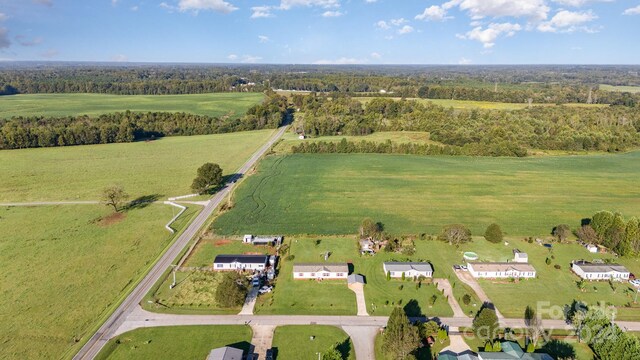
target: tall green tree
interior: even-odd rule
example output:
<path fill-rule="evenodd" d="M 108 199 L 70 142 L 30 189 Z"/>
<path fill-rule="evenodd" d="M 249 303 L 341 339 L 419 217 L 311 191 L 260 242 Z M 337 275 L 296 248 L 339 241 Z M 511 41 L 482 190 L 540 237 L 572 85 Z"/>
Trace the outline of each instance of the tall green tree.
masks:
<path fill-rule="evenodd" d="M 625 237 L 625 233 L 626 223 L 622 214 L 617 212 L 614 215 L 611 225 L 607 230 L 605 234 L 605 246 L 611 249 L 617 249 L 619 244 Z"/>
<path fill-rule="evenodd" d="M 337 346 L 335 345 L 326 351 L 322 353 L 322 360 L 343 360 L 343 357 L 341 353 L 337 350 Z"/>
<path fill-rule="evenodd" d="M 625 240 L 629 243 L 632 252 L 636 255 L 640 255 L 640 220 L 636 217 L 632 217 L 627 223 L 625 230 Z"/>
<path fill-rule="evenodd" d="M 553 229 L 552 234 L 560 242 L 564 242 L 571 234 L 571 230 L 569 225 L 565 224 L 559 224 Z"/>
<path fill-rule="evenodd" d="M 449 242 L 450 245 L 459 245 L 471 241 L 471 232 L 466 226 L 459 224 L 452 224 L 444 227 L 438 237 L 439 240 Z"/>
<path fill-rule="evenodd" d="M 503 241 L 504 236 L 502 231 L 499 225 L 498 224 L 492 223 L 487 228 L 484 235 L 485 239 L 490 242 L 495 243 L 499 243 Z"/>
<path fill-rule="evenodd" d="M 485 306 L 480 311 L 474 319 L 473 322 L 473 330 L 475 335 L 483 342 L 493 341 L 497 337 L 499 328 L 499 324 L 497 316 L 495 310 L 489 308 Z"/>
<path fill-rule="evenodd" d="M 412 353 L 419 345 L 418 328 L 410 323 L 406 314 L 402 308 L 396 307 L 392 312 L 389 318 L 386 329 L 383 334 L 383 349 L 392 359 L 409 359 Z"/>
<path fill-rule="evenodd" d="M 230 308 L 241 306 L 244 302 L 248 292 L 247 281 L 245 277 L 239 273 L 235 272 L 227 272 L 222 275 L 223 277 L 222 281 L 218 284 L 215 295 L 216 301 L 221 307 Z"/>
<path fill-rule="evenodd" d="M 609 211 L 599 211 L 592 217 L 590 225 L 593 229 L 598 237 L 598 241 L 599 240 L 601 244 L 604 240 L 607 232 L 612 225 L 614 218 L 614 214 Z"/>
<path fill-rule="evenodd" d="M 382 225 L 378 222 L 376 222 L 370 218 L 364 218 L 359 228 L 359 231 L 361 238 L 366 238 L 371 237 L 375 239 L 379 238 L 383 230 Z"/>
<path fill-rule="evenodd" d="M 538 340 L 543 334 L 542 321 L 537 315 L 535 309 L 529 306 L 527 306 L 525 310 L 524 316 L 524 320 L 527 330 L 527 334 L 529 338 L 532 343 L 537 344 Z"/>
<path fill-rule="evenodd" d="M 206 163 L 197 170 L 197 175 L 192 184 L 192 190 L 200 194 L 204 193 L 209 189 L 216 186 L 220 185 L 222 181 L 222 175 L 223 171 L 218 164 L 210 163 Z"/>

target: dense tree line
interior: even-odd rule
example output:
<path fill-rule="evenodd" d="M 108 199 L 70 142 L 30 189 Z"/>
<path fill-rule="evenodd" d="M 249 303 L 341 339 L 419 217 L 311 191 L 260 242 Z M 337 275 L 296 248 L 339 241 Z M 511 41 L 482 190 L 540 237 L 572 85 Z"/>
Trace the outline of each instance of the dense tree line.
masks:
<path fill-rule="evenodd" d="M 442 144 L 465 149 L 452 154 L 481 155 L 493 154 L 523 156 L 524 149 L 565 150 L 570 151 L 593 150 L 614 152 L 621 151 L 640 145 L 640 109 L 617 106 L 598 108 L 555 106 L 537 106 L 515 111 L 481 110 L 456 110 L 427 103 L 423 104 L 416 101 L 376 98 L 363 105 L 360 101 L 344 96 L 331 98 L 313 94 L 305 97 L 293 97 L 292 102 L 302 112 L 294 124 L 297 131 L 309 136 L 364 135 L 377 131 L 422 131 L 431 133 L 431 139 Z"/>
<path fill-rule="evenodd" d="M 184 113 L 123 112 L 96 116 L 70 116 L 57 118 L 41 117 L 15 117 L 11 119 L 0 120 L 0 149 L 9 149 L 115 143 L 129 142 L 156 137 L 199 135 L 252 130 L 277 127 L 285 121 L 288 115 L 285 99 L 278 96 L 269 96 L 263 104 L 252 106 L 242 118 L 232 119 L 223 119 L 207 116 Z"/>
<path fill-rule="evenodd" d="M 384 96 L 512 102 L 557 103 L 580 102 L 634 105 L 640 101 L 640 94 L 600 91 L 597 84 L 605 83 L 615 85 L 640 85 L 639 66 L 468 66 L 324 66 L 302 65 L 128 65 L 124 66 L 73 64 L 36 65 L 11 62 L 10 66 L 0 64 L 0 95 L 23 93 L 101 93 L 133 95 L 184 94 L 244 91 L 263 91 L 270 88 L 277 89 L 373 96 Z"/>
<path fill-rule="evenodd" d="M 621 256 L 640 256 L 640 220 L 636 217 L 632 217 L 627 221 L 619 211 L 615 213 L 608 211 L 599 211 L 589 219 L 584 220 L 582 226 L 576 231 L 576 235 L 584 242 L 602 245 L 614 251 Z"/>
<path fill-rule="evenodd" d="M 586 311 L 582 309 L 577 310 L 573 316 L 572 323 L 578 334 L 580 340 L 586 342 L 593 350 L 598 359 L 605 360 L 631 360 L 640 359 L 640 340 L 637 336 L 622 331 L 618 325 L 612 323 L 611 318 L 598 308 L 593 308 Z"/>

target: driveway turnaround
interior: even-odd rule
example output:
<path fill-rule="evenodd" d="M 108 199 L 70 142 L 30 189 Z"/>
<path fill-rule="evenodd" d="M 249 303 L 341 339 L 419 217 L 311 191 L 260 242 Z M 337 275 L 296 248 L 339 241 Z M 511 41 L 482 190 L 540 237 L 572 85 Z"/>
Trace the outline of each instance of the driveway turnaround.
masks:
<path fill-rule="evenodd" d="M 107 342 L 121 327 L 127 317 L 138 308 L 140 303 L 146 295 L 188 244 L 190 240 L 199 234 L 200 230 L 216 209 L 227 197 L 234 187 L 237 179 L 244 174 L 246 174 L 283 134 L 288 126 L 283 126 L 277 130 L 271 138 L 257 151 L 251 157 L 245 164 L 236 171 L 236 176 L 232 178 L 228 184 L 212 197 L 210 201 L 161 257 L 147 274 L 132 291 L 129 295 L 93 335 L 75 356 L 73 360 L 88 359 L 93 359 L 100 351 Z"/>

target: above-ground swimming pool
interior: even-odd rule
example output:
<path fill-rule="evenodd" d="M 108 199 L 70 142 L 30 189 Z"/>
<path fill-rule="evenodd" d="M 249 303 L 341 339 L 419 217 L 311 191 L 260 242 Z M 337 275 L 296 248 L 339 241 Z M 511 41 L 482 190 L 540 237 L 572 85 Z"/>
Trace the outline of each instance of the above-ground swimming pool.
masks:
<path fill-rule="evenodd" d="M 478 255 L 474 252 L 465 252 L 463 255 L 464 259 L 467 260 L 473 261 L 478 259 Z"/>

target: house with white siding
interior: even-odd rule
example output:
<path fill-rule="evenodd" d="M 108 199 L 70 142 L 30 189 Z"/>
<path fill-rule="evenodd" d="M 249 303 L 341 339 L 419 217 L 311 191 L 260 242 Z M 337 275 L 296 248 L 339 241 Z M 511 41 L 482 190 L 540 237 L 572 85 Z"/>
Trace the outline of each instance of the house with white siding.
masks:
<path fill-rule="evenodd" d="M 217 271 L 233 270 L 236 271 L 261 271 L 267 268 L 269 261 L 269 255 L 217 255 L 213 264 L 213 269 Z"/>
<path fill-rule="evenodd" d="M 403 275 L 407 278 L 412 278 L 422 276 L 430 278 L 433 276 L 433 268 L 431 264 L 426 262 L 383 262 L 383 269 L 386 276 L 388 273 L 390 277 L 395 278 L 401 278 Z"/>
<path fill-rule="evenodd" d="M 467 267 L 470 274 L 475 278 L 535 278 L 536 274 L 536 270 L 531 264 L 514 262 L 468 262 Z"/>
<path fill-rule="evenodd" d="M 605 264 L 593 263 L 585 261 L 574 261 L 571 266 L 572 271 L 581 278 L 587 280 L 628 280 L 630 276 L 630 272 L 624 266 L 617 264 Z"/>
<path fill-rule="evenodd" d="M 347 279 L 349 272 L 349 268 L 347 263 L 299 263 L 293 265 L 293 275 L 294 279 Z"/>

